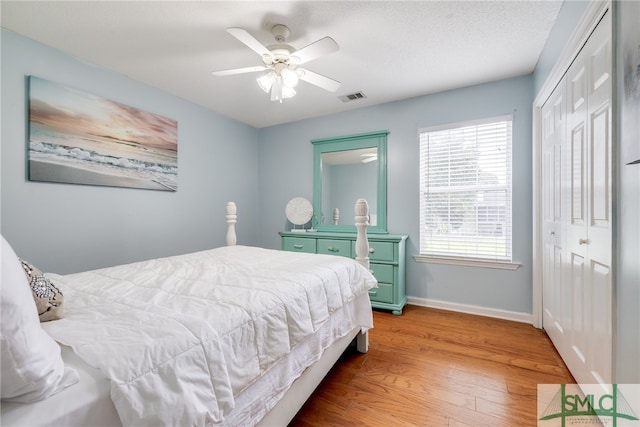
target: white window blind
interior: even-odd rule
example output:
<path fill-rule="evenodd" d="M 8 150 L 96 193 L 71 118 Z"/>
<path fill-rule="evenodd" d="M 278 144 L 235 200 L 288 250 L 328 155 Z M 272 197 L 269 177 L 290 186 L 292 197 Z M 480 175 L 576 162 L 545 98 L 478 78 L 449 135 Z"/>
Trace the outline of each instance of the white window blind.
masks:
<path fill-rule="evenodd" d="M 512 170 L 511 166 L 512 126 L 512 116 L 506 116 L 474 122 L 420 130 L 420 178 L 421 182 L 420 215 L 421 226 L 420 239 L 420 254 L 425 256 L 480 259 L 484 260 L 512 262 Z"/>

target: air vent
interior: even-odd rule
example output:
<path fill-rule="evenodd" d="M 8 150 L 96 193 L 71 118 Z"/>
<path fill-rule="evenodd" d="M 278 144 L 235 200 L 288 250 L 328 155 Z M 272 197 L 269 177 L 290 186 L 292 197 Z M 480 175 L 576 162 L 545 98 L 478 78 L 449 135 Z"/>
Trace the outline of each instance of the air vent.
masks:
<path fill-rule="evenodd" d="M 360 99 L 366 98 L 366 96 L 361 92 L 358 92 L 350 94 L 337 97 L 341 100 L 341 101 L 346 102 L 354 101 Z"/>

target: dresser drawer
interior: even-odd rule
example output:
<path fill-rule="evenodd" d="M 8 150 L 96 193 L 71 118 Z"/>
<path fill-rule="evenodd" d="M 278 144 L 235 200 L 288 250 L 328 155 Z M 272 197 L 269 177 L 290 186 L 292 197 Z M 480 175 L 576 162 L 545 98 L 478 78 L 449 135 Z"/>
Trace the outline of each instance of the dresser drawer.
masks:
<path fill-rule="evenodd" d="M 384 283 L 379 283 L 377 288 L 373 288 L 368 291 L 371 302 L 372 301 L 388 303 L 393 303 L 393 285 L 388 284 Z"/>
<path fill-rule="evenodd" d="M 372 261 L 397 262 L 394 255 L 395 250 L 393 242 L 369 242 L 369 259 Z M 354 241 L 352 247 L 352 252 L 354 257 L 356 256 L 355 243 Z"/>
<path fill-rule="evenodd" d="M 390 242 L 369 242 L 369 257 L 371 261 L 379 261 L 394 262 L 394 243 Z"/>
<path fill-rule="evenodd" d="M 283 237 L 282 241 L 283 249 L 286 251 L 299 252 L 312 253 L 316 253 L 316 240 L 314 239 L 303 238 L 287 237 Z"/>
<path fill-rule="evenodd" d="M 385 264 L 379 264 L 371 263 L 370 268 L 378 282 L 391 284 L 395 283 L 394 280 L 394 266 Z"/>
<path fill-rule="evenodd" d="M 351 257 L 351 240 L 338 240 L 322 239 L 318 239 L 317 244 L 317 253 L 320 254 L 338 255 L 340 256 Z"/>

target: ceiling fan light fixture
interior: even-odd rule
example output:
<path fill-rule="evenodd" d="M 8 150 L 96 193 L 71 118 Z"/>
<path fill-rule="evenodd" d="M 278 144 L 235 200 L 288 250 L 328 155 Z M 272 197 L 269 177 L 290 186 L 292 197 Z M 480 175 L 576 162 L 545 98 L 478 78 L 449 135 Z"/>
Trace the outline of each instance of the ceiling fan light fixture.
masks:
<path fill-rule="evenodd" d="M 269 93 L 271 90 L 274 83 L 276 79 L 276 75 L 273 71 L 269 71 L 269 72 L 256 79 L 257 82 L 259 86 L 265 93 Z"/>
<path fill-rule="evenodd" d="M 296 91 L 293 88 L 289 87 L 283 85 L 282 90 L 282 97 L 285 98 L 290 98 L 296 95 Z"/>
<path fill-rule="evenodd" d="M 282 88 L 282 83 L 280 78 L 276 78 L 273 85 L 272 84 L 270 96 L 271 101 L 277 101 L 282 102 L 283 97 Z"/>
<path fill-rule="evenodd" d="M 284 68 L 281 72 L 282 81 L 284 86 L 288 88 L 292 88 L 296 87 L 299 81 L 299 79 L 298 75 L 295 71 L 288 68 Z"/>
<path fill-rule="evenodd" d="M 296 93 L 294 89 L 287 87 L 283 85 L 282 78 L 277 75 L 272 86 L 270 96 L 271 101 L 278 101 L 282 104 L 283 99 L 294 97 Z"/>
<path fill-rule="evenodd" d="M 256 79 L 259 86 L 265 93 L 269 93 L 271 101 L 277 101 L 282 102 L 283 99 L 290 98 L 296 95 L 296 91 L 291 87 L 287 86 L 282 76 L 279 76 L 275 71 L 271 71 Z M 295 81 L 296 85 L 297 81 Z"/>

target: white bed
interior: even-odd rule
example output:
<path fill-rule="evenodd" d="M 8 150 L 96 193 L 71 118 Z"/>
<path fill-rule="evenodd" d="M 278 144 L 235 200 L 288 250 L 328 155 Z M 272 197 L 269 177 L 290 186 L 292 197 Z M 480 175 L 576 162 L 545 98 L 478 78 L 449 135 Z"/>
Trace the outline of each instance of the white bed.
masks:
<path fill-rule="evenodd" d="M 279 252 L 235 245 L 235 206 L 228 205 L 228 247 L 192 254 L 63 276 L 49 275 L 65 292 L 66 314 L 64 319 L 42 323 L 43 330 L 62 344 L 62 356 L 66 366 L 77 370 L 79 382 L 44 400 L 28 404 L 3 402 L 1 424 L 7 426 L 58 425 L 156 425 L 161 424 L 282 426 L 288 423 L 347 346 L 357 337 L 359 351 L 367 350 L 367 330 L 373 326 L 368 291 L 376 282 L 367 267 L 366 202 L 360 201 L 356 207 L 358 236 L 357 249 L 359 263 L 340 257 Z M 169 278 L 158 279 L 164 271 L 170 272 Z M 111 380 L 106 379 L 102 372 L 108 372 Z"/>

